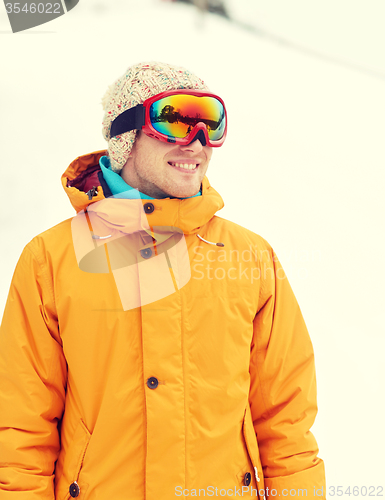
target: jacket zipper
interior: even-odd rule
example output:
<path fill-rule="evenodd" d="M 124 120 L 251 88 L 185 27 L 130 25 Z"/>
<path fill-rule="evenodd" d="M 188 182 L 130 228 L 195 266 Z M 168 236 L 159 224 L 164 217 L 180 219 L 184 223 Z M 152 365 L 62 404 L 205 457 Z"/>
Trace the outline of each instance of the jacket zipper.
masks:
<path fill-rule="evenodd" d="M 97 187 L 93 186 L 86 194 L 88 195 L 88 199 L 91 200 L 92 200 L 93 197 L 97 195 Z"/>

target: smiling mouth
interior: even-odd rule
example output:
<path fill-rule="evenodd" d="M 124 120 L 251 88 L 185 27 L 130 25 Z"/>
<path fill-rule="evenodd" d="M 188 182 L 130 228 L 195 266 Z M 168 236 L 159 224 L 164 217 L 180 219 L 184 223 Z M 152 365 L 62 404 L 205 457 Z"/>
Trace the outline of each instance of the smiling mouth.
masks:
<path fill-rule="evenodd" d="M 200 164 L 192 163 L 190 164 L 186 163 L 168 162 L 168 164 L 174 167 L 179 168 L 185 170 L 192 170 L 190 171 L 196 170 L 196 169 L 199 165 Z"/>

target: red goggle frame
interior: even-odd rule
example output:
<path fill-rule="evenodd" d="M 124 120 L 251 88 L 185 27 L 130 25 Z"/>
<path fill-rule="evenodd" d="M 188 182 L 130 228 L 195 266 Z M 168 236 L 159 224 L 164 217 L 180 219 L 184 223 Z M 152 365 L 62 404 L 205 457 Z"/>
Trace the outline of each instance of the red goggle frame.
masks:
<path fill-rule="evenodd" d="M 223 144 L 227 131 L 227 114 L 224 102 L 219 96 L 200 90 L 180 89 L 163 92 L 145 100 L 143 104 L 138 105 L 125 111 L 115 118 L 111 125 L 110 138 L 114 137 L 131 130 L 141 130 L 147 135 L 164 142 L 182 145 L 187 145 L 199 139 L 204 146 L 219 147 Z"/>

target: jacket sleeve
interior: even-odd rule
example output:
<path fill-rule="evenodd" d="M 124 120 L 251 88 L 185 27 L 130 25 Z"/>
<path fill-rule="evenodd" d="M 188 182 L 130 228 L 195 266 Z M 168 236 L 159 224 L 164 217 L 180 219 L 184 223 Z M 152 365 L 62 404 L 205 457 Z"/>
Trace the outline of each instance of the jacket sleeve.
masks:
<path fill-rule="evenodd" d="M 312 344 L 298 304 L 284 272 L 273 250 L 268 246 L 266 250 L 261 251 L 260 259 L 261 285 L 258 311 L 254 321 L 254 331 L 251 352 L 250 374 L 251 378 L 250 397 L 250 406 L 254 428 L 257 437 L 267 492 L 266 497 L 289 496 L 289 498 L 325 498 L 326 489 L 324 465 L 322 460 L 317 457 L 318 449 L 316 441 L 310 430 L 317 414 L 315 364 Z M 307 489 L 306 493 L 297 491 Z"/>
<path fill-rule="evenodd" d="M 54 500 L 54 470 L 60 447 L 58 424 L 62 416 L 64 408 L 66 375 L 67 369 L 59 334 L 52 283 L 49 271 L 49 265 L 34 239 L 24 250 L 15 269 L 0 331 L 0 500 L 14 499 L 21 500 Z"/>

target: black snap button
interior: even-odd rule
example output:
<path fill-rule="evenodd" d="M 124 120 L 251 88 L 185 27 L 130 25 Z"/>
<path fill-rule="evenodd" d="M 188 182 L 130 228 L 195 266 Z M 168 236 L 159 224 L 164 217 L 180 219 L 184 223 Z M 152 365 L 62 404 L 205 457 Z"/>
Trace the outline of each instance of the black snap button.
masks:
<path fill-rule="evenodd" d="M 75 480 L 70 486 L 69 489 L 70 496 L 74 498 L 80 495 L 80 489 L 78 485 Z"/>
<path fill-rule="evenodd" d="M 156 389 L 159 383 L 157 378 L 155 377 L 150 377 L 147 381 L 147 386 L 151 389 Z"/>
<path fill-rule="evenodd" d="M 140 252 L 142 257 L 146 259 L 150 258 L 152 256 L 152 252 L 151 248 L 145 248 L 147 249 L 142 249 Z"/>
<path fill-rule="evenodd" d="M 252 473 L 248 472 L 244 474 L 244 479 L 243 481 L 245 486 L 249 486 L 251 482 L 251 474 Z"/>
<path fill-rule="evenodd" d="M 144 207 L 144 210 L 146 214 L 151 214 L 155 209 L 154 204 L 152 203 L 145 203 L 143 207 Z"/>

